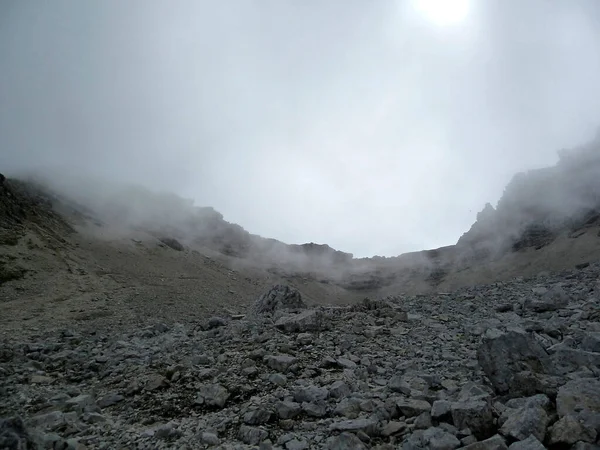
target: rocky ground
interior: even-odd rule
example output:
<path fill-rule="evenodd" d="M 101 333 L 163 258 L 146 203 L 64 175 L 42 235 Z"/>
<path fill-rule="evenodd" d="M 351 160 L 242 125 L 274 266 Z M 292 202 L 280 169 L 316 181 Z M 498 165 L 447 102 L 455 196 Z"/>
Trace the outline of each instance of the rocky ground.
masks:
<path fill-rule="evenodd" d="M 600 262 L 574 270 L 460 289 L 454 292 L 367 300 L 352 306 L 308 308 L 297 291 L 278 285 L 261 297 L 246 314 L 215 317 L 195 323 L 173 324 L 159 321 L 148 327 L 110 333 L 84 327 L 43 332 L 33 337 L 6 336 L 0 347 L 0 440 L 0 449 L 193 449 L 197 448 L 366 449 L 543 449 L 600 449 Z"/>

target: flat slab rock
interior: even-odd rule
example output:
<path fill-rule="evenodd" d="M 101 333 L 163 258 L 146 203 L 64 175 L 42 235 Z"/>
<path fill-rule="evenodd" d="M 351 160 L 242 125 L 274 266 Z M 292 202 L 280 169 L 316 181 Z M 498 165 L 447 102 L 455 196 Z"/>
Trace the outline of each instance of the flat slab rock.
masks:
<path fill-rule="evenodd" d="M 297 314 L 287 315 L 282 317 L 276 321 L 275 326 L 278 329 L 288 333 L 301 333 L 319 331 L 323 328 L 323 312 L 316 310 L 308 310 Z"/>

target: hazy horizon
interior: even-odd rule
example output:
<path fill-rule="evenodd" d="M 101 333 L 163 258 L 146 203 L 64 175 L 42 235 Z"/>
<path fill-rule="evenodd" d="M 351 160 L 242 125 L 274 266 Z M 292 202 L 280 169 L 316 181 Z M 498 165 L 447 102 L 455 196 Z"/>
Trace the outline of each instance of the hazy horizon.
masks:
<path fill-rule="evenodd" d="M 448 1 L 448 11 L 432 0 L 294 2 L 269 0 L 240 2 L 176 1 L 8 1 L 0 4 L 0 172 L 9 174 L 27 170 L 46 170 L 136 184 L 194 199 L 198 206 L 211 206 L 251 233 L 291 243 L 317 242 L 359 256 L 389 256 L 453 244 L 471 225 L 486 203 L 496 204 L 514 173 L 555 164 L 558 150 L 582 145 L 594 137 L 600 118 L 600 3 L 592 0 L 566 2 L 538 0 Z"/>

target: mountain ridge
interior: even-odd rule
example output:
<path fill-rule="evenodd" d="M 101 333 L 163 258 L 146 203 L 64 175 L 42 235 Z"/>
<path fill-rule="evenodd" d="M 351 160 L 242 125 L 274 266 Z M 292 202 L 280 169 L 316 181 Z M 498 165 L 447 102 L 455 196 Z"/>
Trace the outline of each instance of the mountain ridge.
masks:
<path fill-rule="evenodd" d="M 301 290 L 309 303 L 353 303 L 363 298 L 408 293 L 442 292 L 476 284 L 484 284 L 520 276 L 531 276 L 542 271 L 562 271 L 600 259 L 600 175 L 600 138 L 585 146 L 562 153 L 556 166 L 515 175 L 495 208 L 488 203 L 477 216 L 476 222 L 453 245 L 388 257 L 356 258 L 351 254 L 318 243 L 290 244 L 252 234 L 239 225 L 227 222 L 215 208 L 194 206 L 193 201 L 170 194 L 160 194 L 141 187 L 130 187 L 123 191 L 102 185 L 101 195 L 91 197 L 83 185 L 77 190 L 48 178 L 3 179 L 0 188 L 0 301 L 10 302 L 12 298 L 26 298 L 44 311 L 44 296 L 60 299 L 72 296 L 72 303 L 92 301 L 95 292 L 129 301 L 141 292 L 165 307 L 176 309 L 171 298 L 187 298 L 181 303 L 197 309 L 197 315 L 215 313 L 227 306 L 242 312 L 270 283 L 287 283 Z M 112 314 L 110 303 L 103 303 L 101 314 Z M 144 314 L 129 310 L 128 314 L 143 320 Z M 185 317 L 184 306 L 178 316 Z M 77 314 L 67 311 L 66 318 Z"/>

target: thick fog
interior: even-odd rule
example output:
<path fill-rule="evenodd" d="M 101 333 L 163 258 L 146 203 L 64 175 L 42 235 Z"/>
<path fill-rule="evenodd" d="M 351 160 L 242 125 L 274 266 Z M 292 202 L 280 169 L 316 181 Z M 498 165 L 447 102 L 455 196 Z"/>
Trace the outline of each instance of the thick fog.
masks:
<path fill-rule="evenodd" d="M 594 0 L 444 0 L 333 0 L 323 1 L 243 0 L 235 1 L 165 0 L 29 1 L 7 0 L 0 2 L 0 172 L 10 175 L 39 170 L 59 179 L 101 177 L 108 183 L 126 182 L 175 193 L 215 209 L 253 233 L 290 243 L 319 242 L 360 256 L 391 255 L 452 244 L 467 230 L 487 201 L 495 205 L 514 173 L 555 164 L 558 150 L 590 141 L 600 123 L 600 1 Z"/>

